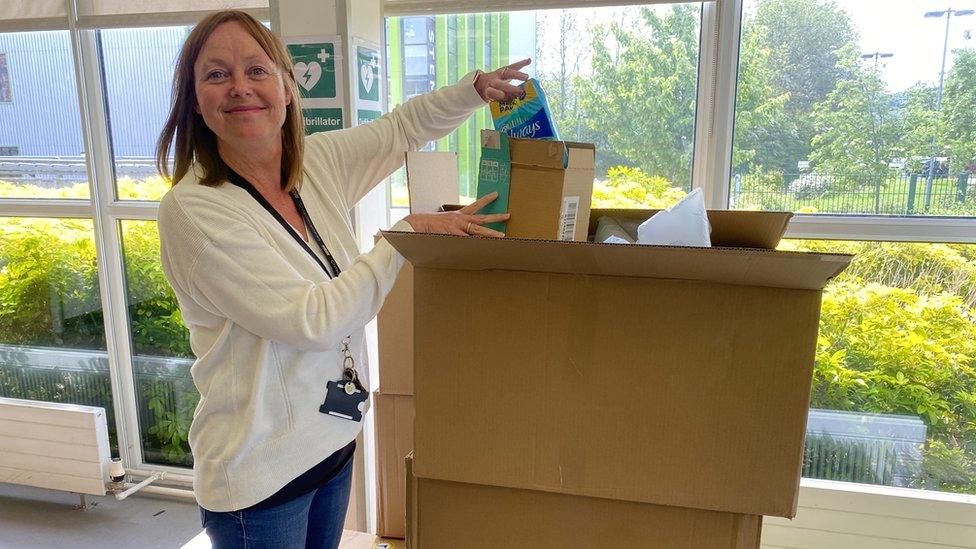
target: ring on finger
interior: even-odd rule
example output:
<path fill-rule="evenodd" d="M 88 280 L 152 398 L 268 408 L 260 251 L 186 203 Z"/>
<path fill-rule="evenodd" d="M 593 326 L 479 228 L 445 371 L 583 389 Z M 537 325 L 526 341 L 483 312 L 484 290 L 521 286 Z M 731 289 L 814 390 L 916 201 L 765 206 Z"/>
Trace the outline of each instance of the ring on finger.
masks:
<path fill-rule="evenodd" d="M 472 222 L 468 222 L 467 226 L 466 227 L 465 232 L 470 234 L 470 230 L 471 228 Z"/>

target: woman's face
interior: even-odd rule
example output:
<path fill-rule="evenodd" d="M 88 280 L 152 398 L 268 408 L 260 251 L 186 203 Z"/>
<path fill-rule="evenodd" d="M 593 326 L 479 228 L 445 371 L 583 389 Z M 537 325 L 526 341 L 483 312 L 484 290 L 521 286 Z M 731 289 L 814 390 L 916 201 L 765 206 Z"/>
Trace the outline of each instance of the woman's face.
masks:
<path fill-rule="evenodd" d="M 281 129 L 286 117 L 286 106 L 292 102 L 283 80 L 280 68 L 274 64 L 255 39 L 238 22 L 227 22 L 217 27 L 206 41 L 194 65 L 195 85 L 197 100 L 196 110 L 224 145 L 245 149 L 280 144 Z"/>

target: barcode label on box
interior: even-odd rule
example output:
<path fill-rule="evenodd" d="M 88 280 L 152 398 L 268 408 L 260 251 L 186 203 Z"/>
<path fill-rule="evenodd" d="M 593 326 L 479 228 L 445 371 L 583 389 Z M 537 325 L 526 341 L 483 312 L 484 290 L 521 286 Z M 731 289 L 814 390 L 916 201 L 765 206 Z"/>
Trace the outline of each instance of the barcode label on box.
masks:
<path fill-rule="evenodd" d="M 560 222 L 560 228 L 558 240 L 565 241 L 573 241 L 576 229 L 579 201 L 579 196 L 563 197 L 563 199 Z"/>

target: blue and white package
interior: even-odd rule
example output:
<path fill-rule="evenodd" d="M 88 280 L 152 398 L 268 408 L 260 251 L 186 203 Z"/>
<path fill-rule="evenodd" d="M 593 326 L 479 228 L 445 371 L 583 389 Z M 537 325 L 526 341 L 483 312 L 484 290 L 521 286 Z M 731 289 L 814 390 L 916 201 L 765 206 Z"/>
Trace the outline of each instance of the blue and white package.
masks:
<path fill-rule="evenodd" d="M 520 138 L 559 140 L 557 130 L 552 118 L 549 105 L 545 94 L 541 86 L 536 79 L 529 79 L 518 87 L 523 91 L 522 96 L 509 102 L 493 101 L 490 105 L 495 130 L 506 133 L 509 137 Z"/>

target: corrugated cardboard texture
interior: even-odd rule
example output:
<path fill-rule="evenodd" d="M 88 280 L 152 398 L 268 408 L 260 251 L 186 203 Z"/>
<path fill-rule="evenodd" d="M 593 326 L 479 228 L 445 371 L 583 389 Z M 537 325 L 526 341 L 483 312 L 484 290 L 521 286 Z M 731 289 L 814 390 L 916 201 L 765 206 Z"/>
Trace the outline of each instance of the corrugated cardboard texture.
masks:
<path fill-rule="evenodd" d="M 413 437 L 413 397 L 401 395 L 389 395 L 376 392 L 373 397 L 376 412 L 377 498 L 377 534 L 384 537 L 404 538 L 406 534 L 406 476 L 404 466 L 404 458 L 412 451 Z"/>
<path fill-rule="evenodd" d="M 792 517 L 795 511 L 820 303 L 820 291 L 777 289 L 686 281 L 538 273 L 455 271 L 416 268 L 415 392 L 415 467 L 417 476 L 742 513 Z"/>
<path fill-rule="evenodd" d="M 595 152 L 594 145 L 562 142 L 510 138 L 511 168 L 508 210 L 511 215 L 505 230 L 508 236 L 521 238 L 559 239 L 562 226 L 561 214 L 564 198 L 578 198 L 576 223 L 572 230 L 572 240 L 586 241 L 586 225 L 588 221 L 594 174 Z"/>
<path fill-rule="evenodd" d="M 762 517 L 628 502 L 450 482 L 420 478 L 412 479 L 417 495 L 416 522 L 410 526 L 417 531 L 416 542 L 410 547 L 425 549 L 499 549 L 582 548 L 590 549 L 623 548 L 702 549 L 759 549 Z"/>
<path fill-rule="evenodd" d="M 793 214 L 788 212 L 738 211 L 721 210 L 708 210 L 707 214 L 711 229 L 711 243 L 713 247 L 736 247 L 762 249 L 775 249 L 784 235 Z M 590 212 L 589 236 L 595 235 L 598 219 L 603 216 L 609 216 L 621 220 L 645 221 L 661 210 L 639 209 L 595 209 Z M 630 236 L 636 240 L 636 224 L 629 224 L 635 229 Z"/>
<path fill-rule="evenodd" d="M 379 390 L 385 394 L 413 395 L 413 267 L 409 262 L 405 262 L 391 291 L 387 296 L 377 317 L 379 368 Z"/>
<path fill-rule="evenodd" d="M 508 238 L 504 239 L 393 232 L 383 232 L 385 238 L 416 267 L 430 267 L 464 270 L 505 270 L 692 280 L 772 287 L 821 290 L 828 280 L 841 272 L 850 262 L 852 256 L 841 254 L 822 254 L 727 248 L 701 248 L 544 241 Z"/>

